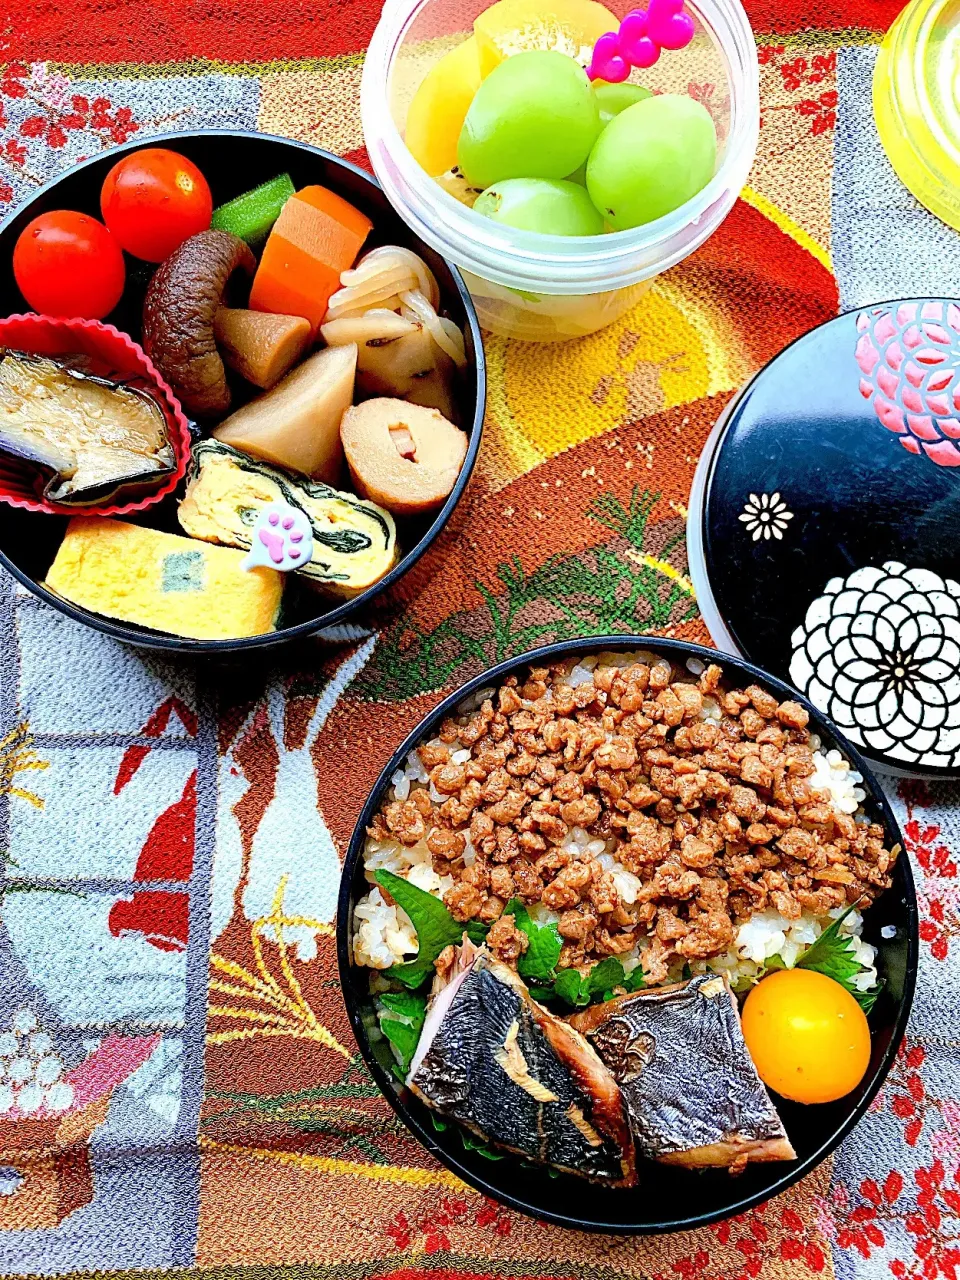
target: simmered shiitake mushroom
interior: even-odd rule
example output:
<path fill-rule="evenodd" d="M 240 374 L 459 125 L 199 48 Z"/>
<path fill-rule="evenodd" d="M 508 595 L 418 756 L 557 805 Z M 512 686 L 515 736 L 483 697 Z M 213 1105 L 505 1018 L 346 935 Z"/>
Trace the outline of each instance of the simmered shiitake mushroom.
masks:
<path fill-rule="evenodd" d="M 245 242 L 225 231 L 209 230 L 190 237 L 156 270 L 146 293 L 143 310 L 142 334 L 144 350 L 174 391 L 186 412 L 198 418 L 218 417 L 230 409 L 231 395 L 214 331 L 215 315 L 223 305 L 228 285 L 234 273 L 252 277 L 257 262 Z"/>

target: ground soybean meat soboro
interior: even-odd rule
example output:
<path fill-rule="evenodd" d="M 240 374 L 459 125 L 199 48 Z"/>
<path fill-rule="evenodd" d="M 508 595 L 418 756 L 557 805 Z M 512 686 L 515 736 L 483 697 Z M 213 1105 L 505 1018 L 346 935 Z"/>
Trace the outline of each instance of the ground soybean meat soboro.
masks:
<path fill-rule="evenodd" d="M 578 667 L 579 684 L 568 682 L 575 662 L 530 668 L 524 678 L 510 677 L 475 711 L 444 722 L 437 738 L 418 749 L 430 782 L 385 805 L 368 831 L 372 838 L 414 845 L 425 838 L 437 873 L 455 877 L 443 900 L 458 922 L 476 919 L 492 924 L 487 943 L 500 959 L 514 966 L 528 942 L 503 907 L 514 897 L 556 912 L 563 943 L 559 966 L 584 969 L 606 956 L 627 954 L 640 944 L 643 970 L 650 982 L 664 981 L 671 962 L 706 959 L 730 950 L 737 925 L 769 905 L 789 920 L 858 902 L 865 908 L 888 884 L 896 854 L 885 846 L 883 829 L 840 811 L 828 792 L 811 788 L 815 765 L 806 711 L 797 701 L 779 701 L 761 686 L 728 688 L 721 667 L 712 663 L 696 678 L 661 659 L 622 667 L 597 665 L 590 676 Z M 607 853 L 630 874 L 631 902 L 618 890 Z"/>

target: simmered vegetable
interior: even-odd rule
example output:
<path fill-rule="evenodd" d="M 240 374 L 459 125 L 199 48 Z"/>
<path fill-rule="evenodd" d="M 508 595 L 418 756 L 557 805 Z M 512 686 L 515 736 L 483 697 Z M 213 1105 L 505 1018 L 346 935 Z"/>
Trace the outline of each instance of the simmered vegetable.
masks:
<path fill-rule="evenodd" d="M 44 496 L 56 502 L 82 505 L 110 497 L 126 485 L 156 484 L 172 470 L 176 459 L 163 412 L 154 397 L 133 387 L 84 374 L 56 360 L 15 351 L 0 352 L 0 452 L 37 468 L 44 481 Z"/>
<path fill-rule="evenodd" d="M 219 308 L 214 319 L 215 337 L 226 363 L 252 384 L 268 390 L 294 365 L 307 348 L 310 338 L 310 323 L 302 317 L 283 316 L 237 308 Z"/>
<path fill-rule="evenodd" d="M 215 438 L 256 457 L 332 484 L 339 482 L 343 468 L 343 451 L 340 439 L 340 424 L 344 413 L 352 403 L 357 355 L 357 347 L 350 345 L 320 350 L 298 366 L 269 391 L 244 406 L 224 421 L 214 432 Z"/>
<path fill-rule="evenodd" d="M 266 238 L 278 218 L 285 203 L 296 191 L 289 174 L 281 174 L 219 207 L 213 212 L 211 227 L 229 232 L 244 240 L 253 247 L 259 246 Z"/>
<path fill-rule="evenodd" d="M 350 268 L 372 227 L 369 220 L 345 200 L 322 187 L 312 186 L 303 189 L 285 203 L 266 243 L 250 296 L 250 305 L 253 309 L 281 314 L 301 315 L 309 319 L 314 334 L 325 316 L 329 299 L 339 287 L 341 273 Z"/>
<path fill-rule="evenodd" d="M 357 387 L 362 394 L 370 396 L 390 396 L 428 405 L 446 413 L 444 403 L 452 408 L 449 390 L 454 373 L 453 362 L 437 345 L 431 334 L 422 323 L 383 308 L 372 308 L 362 314 L 332 321 L 322 326 L 322 336 L 330 347 L 352 342 L 358 346 Z M 431 387 L 437 382 L 446 392 L 444 402 L 432 403 L 421 399 L 428 379 Z"/>

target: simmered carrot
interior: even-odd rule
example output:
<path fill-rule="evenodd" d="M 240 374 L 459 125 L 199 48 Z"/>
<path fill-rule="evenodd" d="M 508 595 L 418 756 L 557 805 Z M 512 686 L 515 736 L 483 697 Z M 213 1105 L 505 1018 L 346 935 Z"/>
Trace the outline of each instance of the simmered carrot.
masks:
<path fill-rule="evenodd" d="M 296 198 L 307 203 L 320 212 L 327 215 L 357 237 L 357 252 L 372 228 L 372 223 L 352 205 L 333 192 L 318 185 L 304 187 L 296 194 Z"/>
<path fill-rule="evenodd" d="M 340 274 L 353 264 L 372 224 L 367 218 L 336 194 L 317 185 L 303 189 L 287 201 L 267 241 L 251 292 L 249 306 L 254 310 L 305 317 L 310 323 L 314 337 L 325 315 L 330 297 L 340 286 Z"/>

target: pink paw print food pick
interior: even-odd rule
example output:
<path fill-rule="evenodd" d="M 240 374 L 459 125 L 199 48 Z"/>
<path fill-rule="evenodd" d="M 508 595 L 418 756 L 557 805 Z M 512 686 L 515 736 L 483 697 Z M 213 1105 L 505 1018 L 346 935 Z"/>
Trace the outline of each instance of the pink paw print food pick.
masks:
<path fill-rule="evenodd" d="M 251 548 L 243 563 L 243 569 L 250 570 L 259 566 L 268 567 L 281 572 L 288 572 L 302 567 L 311 560 L 313 545 L 312 527 L 306 515 L 299 509 L 286 503 L 267 503 L 258 513 L 253 527 Z"/>
<path fill-rule="evenodd" d="M 620 83 L 626 80 L 632 67 L 644 69 L 654 65 L 663 49 L 678 50 L 692 42 L 695 30 L 693 19 L 683 11 L 683 0 L 651 0 L 648 9 L 636 9 L 626 15 L 617 32 L 607 32 L 596 41 L 587 74 L 591 80 L 601 79 L 611 83 Z"/>

